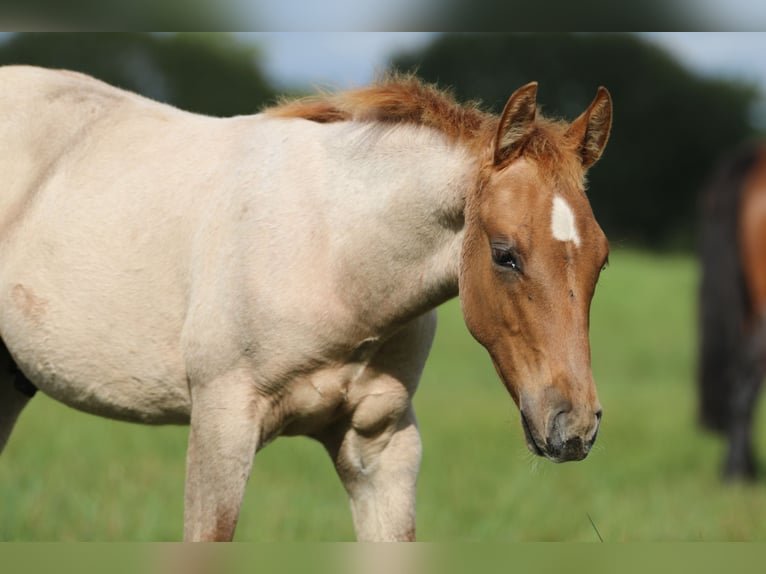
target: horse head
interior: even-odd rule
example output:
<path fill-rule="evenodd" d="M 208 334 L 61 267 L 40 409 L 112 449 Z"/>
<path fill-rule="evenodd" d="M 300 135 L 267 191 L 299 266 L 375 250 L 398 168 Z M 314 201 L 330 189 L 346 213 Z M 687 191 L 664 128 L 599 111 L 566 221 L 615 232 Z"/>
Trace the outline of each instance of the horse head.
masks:
<path fill-rule="evenodd" d="M 537 83 L 531 83 L 514 92 L 505 106 L 495 134 L 486 151 L 475 191 L 466 199 L 465 230 L 460 267 L 459 289 L 464 318 L 471 333 L 489 352 L 497 372 L 519 408 L 528 447 L 534 453 L 558 462 L 584 459 L 595 441 L 602 413 L 591 370 L 589 338 L 589 310 L 599 274 L 607 263 L 608 247 L 606 236 L 596 221 L 584 190 L 586 172 L 600 157 L 608 139 L 613 109 L 608 91 L 601 87 L 588 109 L 571 123 L 541 118 L 536 105 Z"/>

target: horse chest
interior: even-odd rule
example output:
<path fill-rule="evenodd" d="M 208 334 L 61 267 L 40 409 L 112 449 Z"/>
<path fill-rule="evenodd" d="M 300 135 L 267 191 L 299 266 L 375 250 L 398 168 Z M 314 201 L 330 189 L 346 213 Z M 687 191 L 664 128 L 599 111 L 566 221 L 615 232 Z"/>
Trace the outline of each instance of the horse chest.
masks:
<path fill-rule="evenodd" d="M 382 375 L 370 362 L 380 349 L 381 343 L 376 338 L 364 341 L 354 349 L 347 362 L 321 368 L 309 373 L 296 377 L 275 397 L 271 399 L 264 434 L 270 440 L 279 435 L 314 435 L 339 422 L 369 428 L 376 426 L 402 410 L 406 405 L 408 393 L 399 382 Z"/>

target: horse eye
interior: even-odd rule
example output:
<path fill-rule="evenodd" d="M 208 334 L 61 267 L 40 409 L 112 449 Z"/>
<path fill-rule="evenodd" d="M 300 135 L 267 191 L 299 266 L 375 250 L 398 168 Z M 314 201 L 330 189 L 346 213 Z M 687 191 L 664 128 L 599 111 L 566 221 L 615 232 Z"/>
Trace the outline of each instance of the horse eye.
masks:
<path fill-rule="evenodd" d="M 492 247 L 492 257 L 494 262 L 498 265 L 518 271 L 522 270 L 521 269 L 516 255 L 513 250 L 496 247 Z"/>

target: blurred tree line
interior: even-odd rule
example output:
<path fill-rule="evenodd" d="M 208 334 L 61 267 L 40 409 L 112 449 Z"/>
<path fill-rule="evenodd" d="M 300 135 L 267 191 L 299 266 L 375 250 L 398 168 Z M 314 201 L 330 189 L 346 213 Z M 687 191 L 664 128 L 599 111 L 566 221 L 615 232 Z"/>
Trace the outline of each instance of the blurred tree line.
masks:
<path fill-rule="evenodd" d="M 604 157 L 590 174 L 589 194 L 596 216 L 614 243 L 631 243 L 655 247 L 692 246 L 697 194 L 712 165 L 721 154 L 756 135 L 749 119 L 750 109 L 760 96 L 754 86 L 736 82 L 702 78 L 687 71 L 666 53 L 635 36 L 620 34 L 462 34 L 441 36 L 423 51 L 397 55 L 393 65 L 400 70 L 416 69 L 421 78 L 452 87 L 460 100 L 479 99 L 490 109 L 498 113 L 513 90 L 534 79 L 540 82 L 538 98 L 545 111 L 572 120 L 588 106 L 599 84 L 608 87 L 614 99 L 615 112 L 612 136 Z M 17 34 L 0 42 L 0 64 L 23 63 L 80 70 L 108 82 L 191 111 L 220 116 L 254 113 L 277 96 L 263 73 L 257 49 L 225 34 Z"/>
<path fill-rule="evenodd" d="M 550 31 L 584 30 L 595 31 L 662 30 L 718 29 L 721 23 L 710 19 L 706 5 L 700 6 L 681 0 L 643 0 L 635 2 L 618 2 L 606 0 L 549 0 L 534 2 L 526 0 L 440 0 L 438 8 L 430 15 L 437 25 L 428 29 L 447 30 L 519 31 L 544 29 Z"/>
<path fill-rule="evenodd" d="M 246 27 L 259 24 L 262 19 L 256 10 L 242 11 L 239 0 L 103 0 L 96 2 L 89 0 L 1 0 L 0 5 L 0 20 L 4 30 L 164 30 L 235 30 L 243 25 L 243 17 L 251 17 Z"/>
<path fill-rule="evenodd" d="M 585 110 L 600 84 L 608 88 L 614 100 L 614 119 L 610 141 L 602 159 L 589 174 L 589 195 L 597 218 L 613 242 L 627 242 L 654 247 L 689 247 L 693 244 L 698 192 L 716 160 L 723 153 L 756 135 L 750 121 L 750 111 L 760 95 L 753 85 L 702 77 L 692 74 L 662 50 L 630 34 L 524 34 L 502 35 L 445 35 L 421 52 L 398 56 L 394 65 L 401 70 L 416 70 L 421 77 L 453 88 L 460 99 L 478 98 L 498 114 L 512 90 L 532 80 L 539 80 L 538 101 L 546 113 L 571 120 Z"/>
<path fill-rule="evenodd" d="M 251 46 L 240 43 L 230 34 L 204 33 L 151 34 L 137 33 L 28 33 L 13 35 L 0 45 L 0 64 L 27 64 L 53 68 L 65 68 L 84 72 L 109 83 L 194 112 L 222 116 L 255 113 L 276 94 L 261 71 L 257 51 Z"/>

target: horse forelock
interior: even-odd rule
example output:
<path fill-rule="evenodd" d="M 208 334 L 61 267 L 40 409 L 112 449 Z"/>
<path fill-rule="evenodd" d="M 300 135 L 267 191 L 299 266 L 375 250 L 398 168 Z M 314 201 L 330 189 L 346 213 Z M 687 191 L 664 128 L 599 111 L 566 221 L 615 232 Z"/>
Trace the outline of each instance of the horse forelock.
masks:
<path fill-rule="evenodd" d="M 496 164 L 492 152 L 494 140 L 487 148 L 479 174 L 479 184 L 476 189 L 475 200 L 480 200 L 487 188 L 487 183 L 492 175 L 502 170 L 516 160 L 525 159 L 536 164 L 541 181 L 554 190 L 561 192 L 572 190 L 577 193 L 583 193 L 586 186 L 586 179 L 577 143 L 568 138 L 566 134 L 569 125 L 566 121 L 546 118 L 538 114 L 536 122 L 513 156 L 500 165 Z"/>
<path fill-rule="evenodd" d="M 578 186 L 582 184 L 584 171 L 577 144 L 566 137 L 566 131 L 570 125 L 564 121 L 541 118 L 537 122 L 520 147 L 519 156 L 535 161 L 543 177 L 556 183 Z"/>

